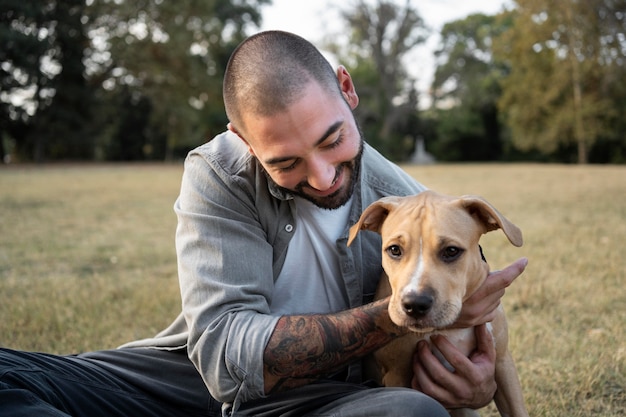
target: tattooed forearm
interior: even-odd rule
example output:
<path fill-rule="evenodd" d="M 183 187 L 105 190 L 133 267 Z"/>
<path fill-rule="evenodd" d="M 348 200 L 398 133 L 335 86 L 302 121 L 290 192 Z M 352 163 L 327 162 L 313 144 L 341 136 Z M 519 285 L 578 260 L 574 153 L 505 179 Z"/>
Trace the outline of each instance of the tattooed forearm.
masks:
<path fill-rule="evenodd" d="M 334 314 L 320 315 L 284 316 L 279 320 L 264 352 L 265 386 L 267 393 L 279 391 L 305 384 L 322 375 L 339 369 L 350 362 L 371 352 L 387 343 L 403 332 L 390 321 L 387 311 L 388 300 L 382 300 L 358 308 Z"/>

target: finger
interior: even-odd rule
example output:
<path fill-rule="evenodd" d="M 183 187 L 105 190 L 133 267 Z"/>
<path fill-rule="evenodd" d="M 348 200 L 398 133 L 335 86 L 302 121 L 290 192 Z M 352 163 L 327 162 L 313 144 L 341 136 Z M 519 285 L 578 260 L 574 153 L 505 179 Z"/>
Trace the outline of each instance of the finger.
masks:
<path fill-rule="evenodd" d="M 500 304 L 501 299 L 505 293 L 505 289 L 509 287 L 517 277 L 521 275 L 525 269 L 528 263 L 528 258 L 521 258 L 501 271 L 495 271 L 490 274 L 478 291 L 469 298 L 475 302 L 486 307 L 483 311 L 487 312 L 484 318 L 481 322 L 491 321 L 494 317 L 495 311 Z"/>
<path fill-rule="evenodd" d="M 496 389 L 495 376 L 495 349 L 490 335 L 484 324 L 478 334 L 480 346 L 486 351 L 474 351 L 469 359 L 448 340 L 441 336 L 431 338 L 432 342 L 440 351 L 446 360 L 455 368 L 455 372 L 440 376 L 438 383 L 450 393 L 453 393 L 450 404 L 468 406 L 472 404 L 472 408 L 481 407 L 492 399 Z M 491 340 L 491 346 L 488 345 Z"/>
<path fill-rule="evenodd" d="M 456 322 L 450 327 L 455 328 L 461 328 L 472 327 L 486 322 L 491 321 L 495 318 L 497 308 L 500 304 L 501 297 L 504 295 L 504 290 L 483 296 L 479 294 L 475 294 L 463 303 L 463 306 L 460 314 Z"/>
<path fill-rule="evenodd" d="M 450 373 L 431 352 L 430 347 L 427 342 L 421 341 L 418 345 L 415 356 L 414 365 L 414 369 L 413 388 L 422 392 L 437 400 L 445 406 L 454 403 L 453 390 L 452 392 L 448 389 L 440 384 L 445 375 Z"/>
<path fill-rule="evenodd" d="M 449 373 L 441 375 L 442 379 L 438 381 L 443 387 L 452 388 L 458 386 L 458 375 L 466 375 L 474 370 L 471 360 L 444 336 L 436 336 L 431 338 L 432 342 L 441 353 L 448 363 L 455 369 L 455 373 Z"/>
<path fill-rule="evenodd" d="M 493 291 L 493 292 L 504 289 L 511 285 L 514 280 L 523 273 L 528 263 L 528 258 L 520 258 L 512 264 L 499 271 L 492 271 L 485 283 L 487 288 Z"/>
<path fill-rule="evenodd" d="M 476 350 L 473 352 L 471 357 L 473 362 L 476 361 L 478 356 L 485 356 L 489 361 L 494 362 L 496 357 L 496 352 L 495 345 L 492 333 L 489 330 L 486 324 L 475 326 L 476 346 Z"/>
<path fill-rule="evenodd" d="M 527 258 L 521 258 L 503 270 L 491 272 L 487 277 L 484 282 L 475 293 L 471 295 L 465 303 L 469 305 L 474 305 L 477 311 L 483 311 L 490 312 L 499 306 L 500 299 L 504 294 L 506 289 L 524 270 L 528 262 Z"/>
<path fill-rule="evenodd" d="M 474 306 L 475 312 L 482 311 L 490 311 L 498 307 L 499 304 L 502 297 L 505 293 L 504 289 L 499 289 L 499 290 L 490 292 L 486 294 L 475 293 L 463 303 L 469 306 Z"/>

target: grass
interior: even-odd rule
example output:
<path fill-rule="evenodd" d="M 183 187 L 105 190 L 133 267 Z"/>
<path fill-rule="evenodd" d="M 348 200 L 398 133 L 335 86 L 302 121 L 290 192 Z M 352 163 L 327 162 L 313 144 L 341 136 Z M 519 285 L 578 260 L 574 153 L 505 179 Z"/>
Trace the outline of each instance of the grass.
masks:
<path fill-rule="evenodd" d="M 23 349 L 65 353 L 115 347 L 126 341 L 151 335 L 165 327 L 181 309 L 176 278 L 176 259 L 174 247 L 175 216 L 172 207 L 178 191 L 182 170 L 181 166 L 128 166 L 68 166 L 43 168 L 11 168 L 0 171 L 0 227 L 2 234 L 0 241 L 0 291 L 3 301 L 0 305 L 0 344 Z"/>
<path fill-rule="evenodd" d="M 13 348 L 62 353 L 108 348 L 142 337 L 149 337 L 166 326 L 180 310 L 174 246 L 175 217 L 171 208 L 178 192 L 182 168 L 177 165 L 71 165 L 43 167 L 5 167 L 0 169 L 0 345 Z M 626 416 L 626 258 L 622 250 L 626 233 L 626 167 L 609 166 L 515 165 L 480 165 L 406 166 L 407 171 L 429 187 L 450 194 L 481 194 L 524 231 L 525 245 L 521 248 L 512 247 L 501 232 L 488 233 L 481 242 L 493 269 L 501 268 L 524 255 L 531 261 L 526 271 L 507 292 L 504 302 L 509 319 L 511 343 L 531 416 Z M 481 415 L 496 416 L 492 406 Z"/>

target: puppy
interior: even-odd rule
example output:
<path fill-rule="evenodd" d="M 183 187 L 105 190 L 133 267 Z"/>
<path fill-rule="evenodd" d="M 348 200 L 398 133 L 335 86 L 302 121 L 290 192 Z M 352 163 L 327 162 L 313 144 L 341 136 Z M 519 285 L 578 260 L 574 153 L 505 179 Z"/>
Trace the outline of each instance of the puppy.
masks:
<path fill-rule="evenodd" d="M 391 320 L 398 326 L 407 328 L 412 332 L 379 349 L 374 355 L 382 385 L 411 387 L 413 372 L 412 363 L 417 341 L 424 339 L 429 341 L 432 334 L 443 334 L 462 351 L 469 356 L 476 346 L 474 329 L 448 329 L 457 319 L 464 301 L 478 289 L 489 273 L 489 267 L 483 256 L 479 243 L 481 235 L 500 227 L 512 244 L 519 247 L 523 244 L 521 230 L 499 213 L 489 202 L 477 196 L 450 197 L 427 190 L 415 196 L 382 198 L 365 209 L 357 223 L 350 229 L 348 246 L 360 230 L 369 230 L 382 234 L 382 265 L 385 272 L 380 281 L 375 298 L 380 299 L 391 296 L 388 309 Z M 508 347 L 508 332 L 504 311 L 499 306 L 496 317 L 489 326 L 494 338 L 497 358 L 495 376 L 498 388 L 494 399 L 501 416 L 527 416 L 518 375 Z M 473 409 L 450 410 L 452 416 L 479 416 Z M 440 353 L 432 346 L 434 354 L 450 369 Z"/>

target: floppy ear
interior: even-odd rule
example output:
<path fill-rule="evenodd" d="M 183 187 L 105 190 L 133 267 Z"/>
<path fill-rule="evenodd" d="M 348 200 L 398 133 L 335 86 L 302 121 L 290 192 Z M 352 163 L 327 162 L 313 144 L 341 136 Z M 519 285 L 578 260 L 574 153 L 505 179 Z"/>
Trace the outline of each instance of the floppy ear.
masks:
<path fill-rule="evenodd" d="M 360 230 L 369 230 L 377 232 L 380 232 L 380 228 L 391 210 L 393 210 L 398 205 L 399 197 L 383 197 L 366 208 L 361 215 L 357 223 L 350 228 L 347 245 L 350 246 L 350 245 Z"/>
<path fill-rule="evenodd" d="M 523 243 L 522 233 L 520 229 L 497 211 L 492 205 L 483 198 L 478 196 L 460 196 L 462 206 L 481 221 L 485 228 L 485 233 L 501 228 L 511 243 L 515 246 L 520 247 Z"/>

